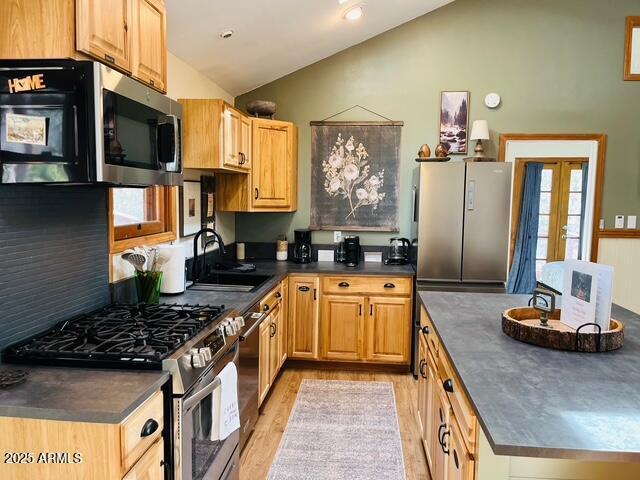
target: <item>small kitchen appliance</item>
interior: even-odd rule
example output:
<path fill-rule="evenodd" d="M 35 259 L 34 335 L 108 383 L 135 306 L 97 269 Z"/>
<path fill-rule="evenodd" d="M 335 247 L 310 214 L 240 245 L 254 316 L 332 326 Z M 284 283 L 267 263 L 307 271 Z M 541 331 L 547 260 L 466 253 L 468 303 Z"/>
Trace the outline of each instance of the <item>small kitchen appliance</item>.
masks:
<path fill-rule="evenodd" d="M 359 263 L 361 254 L 361 250 L 359 240 L 359 236 L 344 236 L 345 256 L 345 262 L 344 262 L 347 267 L 356 267 Z"/>
<path fill-rule="evenodd" d="M 166 259 L 164 263 L 160 268 L 163 273 L 163 279 L 161 285 L 161 293 L 166 294 L 179 294 L 184 293 L 186 280 L 185 253 L 184 245 L 179 244 L 173 245 L 163 245 L 158 247 L 158 254 L 161 258 Z"/>
<path fill-rule="evenodd" d="M 385 264 L 394 265 L 403 265 L 408 263 L 409 255 L 410 242 L 407 238 L 397 237 L 392 237 L 390 241 L 388 257 L 385 261 Z"/>
<path fill-rule="evenodd" d="M 295 241 L 293 257 L 294 262 L 304 264 L 311 263 L 311 231 L 307 229 L 296 229 L 294 232 L 294 237 Z"/>
<path fill-rule="evenodd" d="M 99 184 L 137 186 L 160 185 L 182 185 L 181 130 L 182 107 L 179 103 L 143 84 L 101 63 L 89 61 L 61 60 L 0 60 L 0 184 L 33 183 L 56 184 Z"/>

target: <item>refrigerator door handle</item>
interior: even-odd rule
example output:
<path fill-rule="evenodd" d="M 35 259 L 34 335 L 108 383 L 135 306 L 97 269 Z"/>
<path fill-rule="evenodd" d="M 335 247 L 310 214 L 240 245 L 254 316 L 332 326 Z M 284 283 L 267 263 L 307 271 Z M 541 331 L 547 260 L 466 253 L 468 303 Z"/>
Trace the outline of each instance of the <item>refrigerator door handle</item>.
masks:
<path fill-rule="evenodd" d="M 476 184 L 475 180 L 471 180 L 468 182 L 467 191 L 467 210 L 472 211 L 475 209 L 475 200 Z"/>
<path fill-rule="evenodd" d="M 417 213 L 417 186 L 414 185 L 412 189 L 412 217 L 414 222 L 418 222 Z"/>

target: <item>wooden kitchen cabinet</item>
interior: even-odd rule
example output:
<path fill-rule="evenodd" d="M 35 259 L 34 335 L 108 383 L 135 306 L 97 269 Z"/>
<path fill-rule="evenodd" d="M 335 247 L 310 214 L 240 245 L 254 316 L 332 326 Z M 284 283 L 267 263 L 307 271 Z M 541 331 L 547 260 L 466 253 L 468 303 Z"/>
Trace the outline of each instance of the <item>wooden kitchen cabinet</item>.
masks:
<path fill-rule="evenodd" d="M 164 422 L 163 393 L 157 390 L 120 423 L 96 423 L 28 418 L 0 417 L 0 452 L 32 452 L 35 460 L 31 463 L 0 463 L 0 477 L 15 480 L 52 479 L 135 480 L 159 480 L 164 478 L 164 450 L 161 436 Z M 54 465 L 46 461 L 38 461 L 38 456 L 49 452 L 69 455 L 65 462 Z M 142 426 L 150 420 L 156 421 L 157 427 L 148 436 L 141 436 Z"/>
<path fill-rule="evenodd" d="M 225 173 L 216 176 L 216 185 L 219 200 L 217 205 L 219 211 L 252 212 L 291 212 L 297 209 L 298 187 L 297 128 L 291 122 L 252 118 L 250 130 L 245 122 L 240 122 L 240 132 L 251 132 L 251 155 L 247 161 L 251 168 L 248 176 L 241 176 Z M 247 148 L 242 138 L 240 144 Z"/>
<path fill-rule="evenodd" d="M 259 405 L 261 404 L 268 394 L 271 384 L 271 358 L 270 354 L 271 350 L 271 333 L 272 331 L 270 317 L 267 317 L 261 324 L 259 328 L 259 378 L 258 382 L 259 386 Z"/>
<path fill-rule="evenodd" d="M 430 396 L 431 395 L 429 379 L 428 350 L 426 341 L 420 334 L 418 349 L 419 347 L 418 366 L 419 370 L 418 383 L 418 395 L 417 406 L 418 426 L 423 444 L 424 444 L 426 435 L 430 430 L 431 419 L 430 418 L 431 414 L 430 407 L 432 403 Z M 425 445 L 425 451 L 428 465 L 432 466 L 431 453 Z"/>
<path fill-rule="evenodd" d="M 131 51 L 132 37 L 131 33 L 133 4 L 135 0 L 76 0 L 76 44 L 78 50 L 105 63 L 127 72 L 132 72 Z"/>
<path fill-rule="evenodd" d="M 81 60 L 94 59 L 132 76 L 165 94 L 167 82 L 166 8 L 163 0 L 12 0 L 0 2 L 0 59 L 74 59 Z"/>
<path fill-rule="evenodd" d="M 132 75 L 139 80 L 161 91 L 166 93 L 167 67 L 166 24 L 166 12 L 164 2 L 160 0 L 131 0 L 133 4 L 133 21 L 132 40 L 133 50 Z"/>
<path fill-rule="evenodd" d="M 162 438 L 159 438 L 138 461 L 126 475 L 122 480 L 162 480 L 165 478 L 164 457 L 164 443 Z"/>
<path fill-rule="evenodd" d="M 447 448 L 449 452 L 447 466 L 447 480 L 473 480 L 474 476 L 474 462 L 469 453 L 465 445 L 458 426 L 455 416 L 452 416 L 449 423 L 447 439 L 448 443 Z"/>
<path fill-rule="evenodd" d="M 368 298 L 368 315 L 365 326 L 366 346 L 366 360 L 388 363 L 408 363 L 410 359 L 411 298 L 401 297 L 389 297 L 377 296 Z"/>
<path fill-rule="evenodd" d="M 323 295 L 321 306 L 320 335 L 320 358 L 327 360 L 357 361 L 363 358 L 363 330 L 364 326 L 363 313 L 365 306 L 365 297 L 357 296 Z"/>
<path fill-rule="evenodd" d="M 289 329 L 288 325 L 289 321 L 289 282 L 287 278 L 281 282 L 281 290 L 282 294 L 281 303 L 281 326 L 279 327 L 281 332 L 279 347 L 281 359 L 281 365 L 284 363 L 288 356 L 288 349 Z"/>
<path fill-rule="evenodd" d="M 318 299 L 319 289 L 319 278 L 315 276 L 289 276 L 289 311 L 288 334 L 289 339 L 288 354 L 289 358 L 304 359 L 318 359 L 319 355 L 318 347 L 319 333 L 319 303 Z"/>
<path fill-rule="evenodd" d="M 449 453 L 447 446 L 449 443 L 447 438 L 450 434 L 447 429 L 450 422 L 451 410 L 444 392 L 441 388 L 437 388 L 432 392 L 433 396 L 434 408 L 432 412 L 432 429 L 430 433 L 431 455 L 432 466 L 431 467 L 431 472 L 433 480 L 447 480 L 446 476 L 448 469 L 448 459 Z"/>
<path fill-rule="evenodd" d="M 282 342 L 281 319 L 282 317 L 280 303 L 274 309 L 270 315 L 271 319 L 270 326 L 271 330 L 270 335 L 269 369 L 270 383 L 273 384 L 282 364 L 281 346 Z"/>
<path fill-rule="evenodd" d="M 250 169 L 250 162 L 251 130 L 246 128 L 246 124 L 249 120 L 237 110 L 222 100 L 218 99 L 178 99 L 183 108 L 183 155 L 185 168 L 204 169 L 210 169 L 221 173 L 215 176 L 219 184 L 218 197 L 219 205 L 228 203 L 232 204 L 246 201 L 242 193 L 235 188 L 235 182 L 245 176 L 236 173 L 248 173 Z M 233 172 L 228 182 L 219 181 L 218 177 L 222 177 L 224 172 Z"/>

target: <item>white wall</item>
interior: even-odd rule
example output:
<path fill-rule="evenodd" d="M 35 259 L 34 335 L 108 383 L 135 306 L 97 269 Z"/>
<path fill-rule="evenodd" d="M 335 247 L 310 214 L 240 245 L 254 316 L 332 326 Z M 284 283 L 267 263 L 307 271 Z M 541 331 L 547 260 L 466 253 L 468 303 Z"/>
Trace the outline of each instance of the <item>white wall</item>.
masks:
<path fill-rule="evenodd" d="M 640 282 L 637 275 L 640 271 L 640 239 L 634 238 L 604 238 L 599 240 L 598 263 L 614 266 L 614 277 L 613 302 L 637 313 L 640 313 Z"/>
<path fill-rule="evenodd" d="M 168 52 L 168 87 L 167 95 L 173 99 L 186 98 L 221 98 L 233 105 L 234 97 L 218 85 L 176 56 Z M 216 229 L 226 243 L 235 243 L 235 214 L 230 212 L 216 212 Z M 112 273 L 111 280 L 115 282 L 133 276 L 134 270 L 128 263 L 121 260 L 119 255 L 114 255 L 111 262 Z M 184 244 L 187 256 L 193 257 L 193 237 L 186 237 L 177 241 Z M 184 179 L 198 180 L 202 174 L 210 174 L 210 172 L 195 170 L 185 171 Z M 175 201 L 178 209 L 179 209 L 179 201 Z"/>

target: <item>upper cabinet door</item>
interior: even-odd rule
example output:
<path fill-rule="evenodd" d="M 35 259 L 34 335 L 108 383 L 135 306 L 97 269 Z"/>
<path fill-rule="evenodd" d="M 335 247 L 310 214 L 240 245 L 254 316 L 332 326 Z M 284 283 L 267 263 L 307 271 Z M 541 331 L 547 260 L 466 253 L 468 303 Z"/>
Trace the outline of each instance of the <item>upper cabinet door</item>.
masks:
<path fill-rule="evenodd" d="M 131 41 L 130 28 L 132 13 L 132 0 L 76 0 L 76 41 L 77 49 L 104 62 L 127 72 L 131 72 Z"/>
<path fill-rule="evenodd" d="M 253 119 L 253 157 L 252 178 L 253 194 L 252 201 L 253 207 L 257 209 L 264 208 L 290 208 L 292 200 L 292 183 L 293 155 L 292 151 L 293 139 L 292 124 L 269 120 Z"/>
<path fill-rule="evenodd" d="M 240 138 L 239 153 L 241 157 L 241 167 L 250 170 L 252 162 L 252 128 L 251 119 L 243 115 L 240 118 Z"/>
<path fill-rule="evenodd" d="M 166 46 L 166 12 L 164 2 L 160 0 L 134 0 L 134 20 L 135 28 L 133 32 L 134 46 L 133 76 L 162 92 L 166 92 L 167 61 Z"/>
<path fill-rule="evenodd" d="M 242 115 L 236 110 L 226 105 L 224 106 L 223 113 L 222 164 L 223 167 L 239 168 L 243 163 L 242 157 L 240 153 L 241 119 Z"/>

